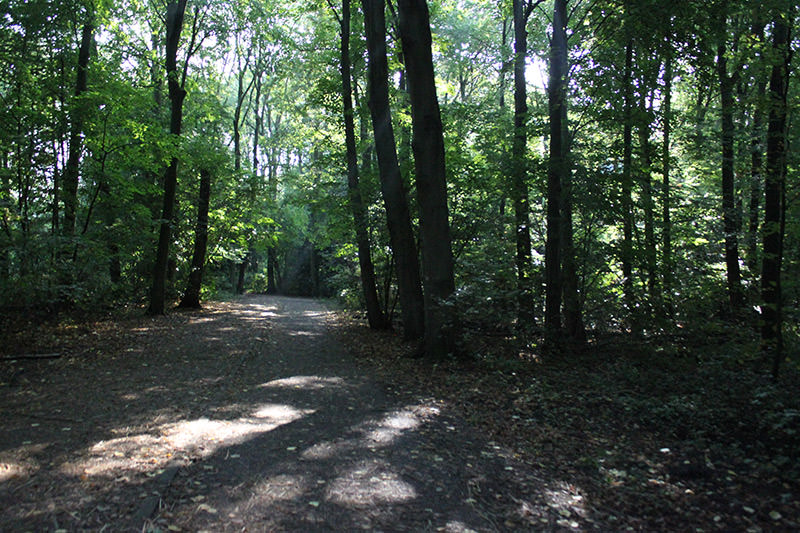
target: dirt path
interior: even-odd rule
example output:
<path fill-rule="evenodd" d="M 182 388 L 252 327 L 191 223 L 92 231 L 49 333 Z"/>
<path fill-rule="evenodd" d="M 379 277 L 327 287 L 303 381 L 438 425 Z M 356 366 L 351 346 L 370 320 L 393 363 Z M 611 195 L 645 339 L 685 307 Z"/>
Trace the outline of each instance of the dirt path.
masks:
<path fill-rule="evenodd" d="M 543 480 L 434 401 L 403 402 L 360 371 L 349 354 L 327 329 L 325 307 L 311 300 L 253 296 L 193 313 L 178 313 L 155 319 L 138 318 L 94 331 L 98 347 L 87 353 L 76 346 L 70 356 L 4 370 L 15 373 L 0 390 L 0 531 L 46 530 L 303 531 L 482 531 L 575 528 L 588 525 L 581 518 L 581 500 L 567 488 Z"/>

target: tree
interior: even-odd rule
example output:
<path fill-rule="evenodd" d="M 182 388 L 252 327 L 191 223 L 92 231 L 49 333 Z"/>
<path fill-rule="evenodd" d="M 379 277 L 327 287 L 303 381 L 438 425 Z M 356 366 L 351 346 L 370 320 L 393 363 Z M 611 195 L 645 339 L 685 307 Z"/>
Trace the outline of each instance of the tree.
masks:
<path fill-rule="evenodd" d="M 549 126 L 549 157 L 547 181 L 547 230 L 545 254 L 545 341 L 551 347 L 557 344 L 561 328 L 561 300 L 562 294 L 561 261 L 562 246 L 561 239 L 562 230 L 561 211 L 562 187 L 565 173 L 568 171 L 566 150 L 564 144 L 564 124 L 567 84 L 567 69 L 566 0 L 555 0 L 553 15 L 553 32 L 550 43 L 548 98 Z"/>
<path fill-rule="evenodd" d="M 389 100 L 388 69 L 386 42 L 385 5 L 383 0 L 362 0 L 369 63 L 368 70 L 368 103 L 370 110 L 383 200 L 387 215 L 387 224 L 397 267 L 397 280 L 405 340 L 420 339 L 424 334 L 424 307 L 418 255 L 406 193 L 401 176 L 398 160 Z"/>
<path fill-rule="evenodd" d="M 415 163 L 417 194 L 419 207 L 425 307 L 425 352 L 432 357 L 442 357 L 455 351 L 454 318 L 446 306 L 446 300 L 455 292 L 455 285 L 447 197 L 443 134 L 441 117 L 436 91 L 431 45 L 430 19 L 426 0 L 400 0 L 398 4 L 399 14 L 399 28 L 407 74 L 412 113 L 413 138 L 412 143 Z"/>
<path fill-rule="evenodd" d="M 662 168 L 662 184 L 661 189 L 662 211 L 662 252 L 661 256 L 662 266 L 663 292 L 665 303 L 665 309 L 670 316 L 672 314 L 673 268 L 671 207 L 671 152 L 672 111 L 673 59 L 673 47 L 671 37 L 668 33 L 665 44 L 666 53 L 663 76 L 664 86 L 663 90 L 662 119 L 662 144 L 661 148 Z"/>
<path fill-rule="evenodd" d="M 187 287 L 179 304 L 180 308 L 200 308 L 200 296 L 202 285 L 203 273 L 205 266 L 208 238 L 208 215 L 211 190 L 211 171 L 205 167 L 200 169 L 200 178 L 197 219 L 195 234 L 194 247 Z"/>
<path fill-rule="evenodd" d="M 533 322 L 533 303 L 530 284 L 531 254 L 530 221 L 527 179 L 528 169 L 526 153 L 527 149 L 527 85 L 525 74 L 527 59 L 527 32 L 526 25 L 531 12 L 540 3 L 529 0 L 513 0 L 514 40 L 514 136 L 512 155 L 514 163 L 511 186 L 515 217 L 516 263 L 518 282 L 518 325 L 523 326 Z"/>
<path fill-rule="evenodd" d="M 716 63 L 720 86 L 721 112 L 721 140 L 722 162 L 721 166 L 722 182 L 722 203 L 723 227 L 725 242 L 725 252 L 726 272 L 729 302 L 732 308 L 738 308 L 742 306 L 743 300 L 739 262 L 737 210 L 735 197 L 734 160 L 734 139 L 735 133 L 734 116 L 734 88 L 739 81 L 740 73 L 740 67 L 735 69 L 733 73 L 728 73 L 728 60 L 726 47 L 727 31 L 723 31 L 722 41 L 718 46 Z"/>
<path fill-rule="evenodd" d="M 367 217 L 359 183 L 358 155 L 356 145 L 352 94 L 350 48 L 350 29 L 351 13 L 349 0 L 343 0 L 341 16 L 337 14 L 333 5 L 329 4 L 339 22 L 341 43 L 340 66 L 342 81 L 343 119 L 344 119 L 347 171 L 348 196 L 355 227 L 361 283 L 366 305 L 368 322 L 373 329 L 386 328 L 388 324 L 381 309 L 378 297 L 374 268 L 371 256 Z"/>
<path fill-rule="evenodd" d="M 152 315 L 165 314 L 165 297 L 168 257 L 172 229 L 177 182 L 178 156 L 173 156 L 164 176 L 164 184 L 163 205 L 158 244 L 155 262 L 148 314 Z M 166 18 L 166 64 L 167 80 L 171 105 L 170 126 L 170 133 L 175 136 L 180 136 L 181 132 L 183 104 L 186 94 L 184 87 L 186 77 L 185 72 L 180 80 L 177 65 L 177 55 L 185 10 L 187 0 L 178 0 L 168 4 Z"/>
<path fill-rule="evenodd" d="M 77 71 L 74 95 L 75 100 L 70 133 L 68 157 L 62 178 L 62 197 L 64 205 L 64 214 L 61 228 L 63 236 L 68 246 L 61 254 L 64 259 L 74 255 L 74 249 L 71 245 L 75 233 L 78 199 L 79 171 L 81 157 L 83 149 L 84 109 L 80 99 L 87 90 L 88 69 L 94 30 L 94 14 L 87 9 L 83 26 L 78 57 Z"/>
<path fill-rule="evenodd" d="M 762 303 L 761 308 L 761 340 L 762 350 L 771 360 L 773 378 L 777 379 L 783 354 L 781 274 L 783 257 L 783 244 L 785 228 L 785 190 L 787 146 L 786 134 L 788 107 L 787 100 L 791 60 L 790 41 L 791 27 L 794 8 L 785 12 L 777 12 L 773 24 L 773 49 L 775 53 L 775 61 L 772 67 L 769 86 L 770 104 L 767 138 L 765 194 L 765 209 L 763 229 L 763 250 L 761 288 Z"/>
<path fill-rule="evenodd" d="M 633 142 L 632 138 L 633 122 L 633 69 L 634 41 L 628 30 L 629 37 L 625 47 L 625 60 L 623 76 L 623 144 L 621 190 L 621 200 L 623 231 L 623 239 L 621 247 L 621 258 L 625 307 L 629 317 L 632 332 L 637 333 L 638 325 L 633 315 L 636 305 L 634 290 L 633 267 L 634 252 L 633 243 L 634 217 L 632 196 L 633 192 Z"/>

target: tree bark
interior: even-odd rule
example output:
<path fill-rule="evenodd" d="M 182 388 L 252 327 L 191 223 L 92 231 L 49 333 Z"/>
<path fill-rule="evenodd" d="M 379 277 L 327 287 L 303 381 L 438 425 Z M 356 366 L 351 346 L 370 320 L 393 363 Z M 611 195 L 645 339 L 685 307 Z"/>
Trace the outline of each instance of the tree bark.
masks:
<path fill-rule="evenodd" d="M 397 280 L 405 340 L 421 339 L 424 334 L 424 304 L 417 247 L 412 226 L 408 200 L 400 171 L 389 102 L 388 69 L 386 50 L 385 0 L 361 0 L 364 13 L 369 62 L 368 72 L 369 82 L 369 101 L 382 194 L 387 215 L 387 223 L 397 268 Z"/>
<path fill-rule="evenodd" d="M 554 0 L 553 33 L 550 43 L 550 65 L 548 89 L 549 127 L 550 138 L 547 186 L 547 223 L 545 253 L 545 345 L 553 348 L 558 344 L 561 330 L 561 301 L 562 293 L 561 262 L 562 244 L 561 240 L 562 228 L 561 213 L 562 185 L 567 167 L 564 145 L 564 114 L 563 107 L 566 103 L 567 71 L 566 0 Z"/>
<path fill-rule="evenodd" d="M 453 258 L 447 201 L 446 176 L 442 122 L 436 93 L 431 44 L 432 40 L 428 7 L 426 0 L 399 0 L 399 27 L 408 80 L 413 130 L 412 148 L 414 153 L 418 204 L 419 204 L 425 309 L 425 351 L 430 357 L 440 358 L 455 352 L 454 317 L 445 304 L 455 290 Z"/>
<path fill-rule="evenodd" d="M 570 155 L 572 141 L 568 128 L 568 108 L 565 94 L 565 104 L 561 106 L 562 118 L 562 145 L 566 167 L 563 176 L 561 210 L 562 278 L 564 329 L 567 338 L 577 345 L 582 346 L 586 341 L 586 334 L 582 314 L 582 304 L 579 292 L 579 283 L 575 258 L 573 227 L 573 194 L 572 167 Z"/>
<path fill-rule="evenodd" d="M 174 222 L 174 208 L 177 184 L 178 157 L 173 157 L 169 166 L 165 171 L 162 215 L 151 292 L 150 305 L 147 312 L 150 315 L 164 314 L 167 268 L 172 226 Z M 177 56 L 185 9 L 187 0 L 178 0 L 167 5 L 166 67 L 169 95 L 171 103 L 170 134 L 180 137 L 182 120 L 182 107 L 186 93 L 178 79 Z"/>
<path fill-rule="evenodd" d="M 767 82 L 766 71 L 756 67 L 754 75 L 755 90 L 751 130 L 750 153 L 750 195 L 748 209 L 748 224 L 746 240 L 746 257 L 751 279 L 757 279 L 759 272 L 759 251 L 758 240 L 761 197 L 763 193 L 764 115 L 763 108 L 765 101 Z M 757 19 L 753 23 L 751 33 L 758 43 L 764 42 L 764 35 L 765 23 Z M 758 54 L 757 61 L 763 64 L 763 54 Z"/>
<path fill-rule="evenodd" d="M 66 241 L 63 256 L 66 260 L 72 253 L 66 250 L 71 248 L 70 243 L 75 234 L 77 206 L 77 195 L 79 180 L 79 169 L 81 154 L 83 150 L 83 134 L 84 112 L 79 99 L 82 94 L 86 92 L 88 80 L 88 67 L 94 28 L 92 13 L 87 13 L 83 26 L 79 51 L 75 89 L 75 105 L 72 115 L 72 122 L 69 141 L 68 158 L 64 170 L 62 180 L 62 194 L 64 206 L 63 221 L 61 228 L 62 234 Z"/>
<path fill-rule="evenodd" d="M 211 172 L 206 169 L 200 169 L 200 179 L 197 220 L 193 253 L 190 272 L 186 290 L 179 304 L 180 308 L 201 308 L 200 297 L 208 238 L 208 219 L 211 185 Z"/>
<path fill-rule="evenodd" d="M 747 262 L 751 275 L 757 279 L 759 266 L 758 255 L 758 240 L 761 199 L 763 192 L 763 153 L 764 149 L 763 136 L 764 116 L 763 118 L 762 104 L 766 91 L 766 79 L 757 82 L 757 102 L 754 107 L 751 140 L 750 191 L 750 196 L 748 208 Z"/>
<path fill-rule="evenodd" d="M 650 140 L 651 124 L 643 118 L 637 129 L 639 140 L 639 146 L 641 154 L 641 184 L 642 188 L 641 195 L 644 219 L 645 247 L 644 253 L 645 267 L 647 271 L 647 285 L 649 308 L 659 307 L 657 303 L 659 297 L 654 212 L 654 205 L 652 189 L 652 148 Z M 648 117 L 649 111 L 643 86 L 639 109 L 642 117 Z"/>
<path fill-rule="evenodd" d="M 371 256 L 371 250 L 368 229 L 367 215 L 360 189 L 358 159 L 356 144 L 352 94 L 350 50 L 350 0 L 342 0 L 342 11 L 340 20 L 341 34 L 340 63 L 342 82 L 343 115 L 345 131 L 348 195 L 355 228 L 362 290 L 364 295 L 369 326 L 374 329 L 382 329 L 388 326 L 386 319 L 381 309 L 377 291 L 374 267 Z"/>
<path fill-rule="evenodd" d="M 632 190 L 633 186 L 632 173 L 632 138 L 633 116 L 633 41 L 631 38 L 626 45 L 623 81 L 624 101 L 623 148 L 623 162 L 621 186 L 621 201 L 623 225 L 623 239 L 621 253 L 624 301 L 629 318 L 632 332 L 636 333 L 638 328 L 633 314 L 635 309 L 635 300 L 633 278 L 633 209 Z"/>
<path fill-rule="evenodd" d="M 671 107 L 673 74 L 672 43 L 668 38 L 664 75 L 664 94 L 662 120 L 663 124 L 662 157 L 662 185 L 661 189 L 662 203 L 662 263 L 663 295 L 666 313 L 672 316 L 672 300 L 673 282 L 672 275 L 673 269 L 672 248 L 671 199 L 671 185 L 670 181 L 671 163 L 670 145 L 672 113 Z"/>
<path fill-rule="evenodd" d="M 502 110 L 505 106 L 505 96 L 507 84 L 507 73 L 513 63 L 513 60 L 507 60 L 503 57 L 499 73 L 499 106 Z M 504 55 L 508 42 L 510 30 L 508 16 L 502 19 L 501 36 L 501 49 Z M 511 21 L 513 27 L 513 17 Z"/>
<path fill-rule="evenodd" d="M 734 96 L 733 91 L 739 75 L 728 75 L 726 51 L 725 47 L 722 43 L 718 48 L 717 59 L 717 70 L 720 84 L 721 106 L 721 144 L 722 160 L 721 164 L 722 204 L 723 226 L 725 245 L 726 276 L 729 300 L 731 307 L 735 309 L 741 307 L 743 300 L 739 262 L 735 192 L 734 161 L 734 140 L 735 130 L 733 114 L 734 110 Z"/>
<path fill-rule="evenodd" d="M 773 47 L 777 61 L 772 67 L 769 86 L 770 106 L 767 139 L 765 192 L 765 212 L 763 228 L 763 248 L 761 290 L 762 301 L 761 308 L 761 346 L 764 353 L 771 361 L 773 378 L 777 379 L 783 357 L 781 274 L 783 250 L 784 217 L 787 144 L 787 98 L 790 75 L 791 52 L 789 48 L 790 38 L 790 25 L 794 9 L 790 13 L 778 14 L 774 23 L 773 34 Z"/>
<path fill-rule="evenodd" d="M 513 0 L 514 32 L 515 37 L 514 52 L 514 135 L 512 147 L 513 170 L 511 182 L 515 219 L 515 234 L 516 250 L 518 326 L 524 327 L 534 322 L 533 301 L 530 284 L 531 252 L 529 201 L 527 181 L 527 117 L 528 113 L 525 71 L 527 55 L 527 34 L 526 25 L 529 13 L 523 0 Z"/>

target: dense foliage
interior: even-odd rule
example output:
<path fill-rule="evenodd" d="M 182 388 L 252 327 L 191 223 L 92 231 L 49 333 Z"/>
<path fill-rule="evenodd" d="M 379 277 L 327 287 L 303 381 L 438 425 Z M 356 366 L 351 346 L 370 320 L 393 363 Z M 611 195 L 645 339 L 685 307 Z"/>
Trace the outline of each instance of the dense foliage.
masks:
<path fill-rule="evenodd" d="M 653 0 L 545 1 L 433 0 L 429 1 L 436 86 L 443 125 L 449 214 L 456 289 L 444 304 L 453 310 L 461 328 L 515 334 L 529 342 L 537 341 L 554 285 L 568 323 L 575 312 L 590 332 L 626 331 L 647 336 L 705 323 L 709 316 L 723 316 L 755 328 L 773 309 L 783 321 L 782 350 L 797 355 L 800 319 L 800 212 L 797 145 L 800 135 L 792 116 L 800 101 L 792 53 L 798 12 L 789 0 L 681 1 L 666 3 Z M 170 133 L 166 2 L 75 0 L 59 2 L 6 0 L 0 25 L 0 159 L 0 305 L 9 312 L 33 308 L 88 307 L 146 301 L 150 293 L 159 227 L 171 226 L 166 281 L 168 302 L 180 298 L 191 269 L 201 173 L 211 176 L 203 296 L 249 291 L 338 297 L 355 306 L 363 301 L 342 123 L 341 5 L 305 2 L 188 0 L 180 37 L 175 78 L 186 92 L 181 135 Z M 352 3 L 349 52 L 358 176 L 380 307 L 387 317 L 397 313 L 396 259 L 387 227 L 370 117 L 367 50 L 361 6 Z M 409 194 L 414 231 L 419 232 L 410 99 L 395 2 L 388 2 L 386 14 L 390 101 L 401 174 Z M 526 111 L 514 105 L 514 4 L 519 4 L 528 39 L 523 71 Z M 566 61 L 563 95 L 554 95 L 552 16 L 565 5 Z M 177 195 L 172 220 L 161 220 L 165 170 L 177 160 Z M 547 270 L 548 243 L 559 235 L 557 269 Z M 775 269 L 775 242 L 779 283 L 776 297 L 766 276 Z M 553 136 L 558 130 L 563 146 L 554 167 Z M 781 86 L 788 115 L 780 123 Z"/>

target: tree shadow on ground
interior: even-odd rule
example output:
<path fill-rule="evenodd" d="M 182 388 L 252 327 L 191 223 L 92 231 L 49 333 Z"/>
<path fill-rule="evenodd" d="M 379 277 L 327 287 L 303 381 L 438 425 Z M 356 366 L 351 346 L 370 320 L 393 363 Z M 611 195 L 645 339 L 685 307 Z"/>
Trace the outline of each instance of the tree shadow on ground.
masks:
<path fill-rule="evenodd" d="M 0 387 L 3 427 L 0 439 L 0 520 L 3 530 L 171 529 L 196 530 L 348 530 L 361 529 L 483 531 L 590 526 L 591 517 L 576 488 L 545 478 L 498 446 L 475 434 L 475 430 L 434 400 L 408 403 L 396 398 L 359 371 L 346 351 L 327 334 L 323 306 L 310 300 L 251 297 L 199 311 L 149 319 L 134 318 L 102 331 L 90 348 L 92 353 L 27 366 L 21 384 Z"/>

